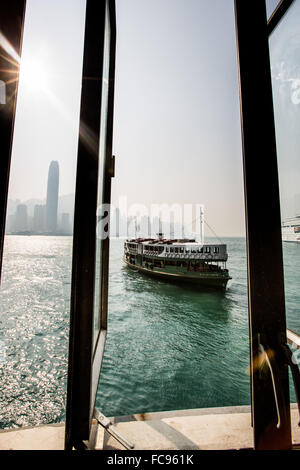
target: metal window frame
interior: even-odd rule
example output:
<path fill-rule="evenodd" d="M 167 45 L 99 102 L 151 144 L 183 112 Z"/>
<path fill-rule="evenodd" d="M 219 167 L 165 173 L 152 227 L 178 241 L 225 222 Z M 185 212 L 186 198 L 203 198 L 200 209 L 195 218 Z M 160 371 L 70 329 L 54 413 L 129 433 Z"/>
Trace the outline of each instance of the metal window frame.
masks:
<path fill-rule="evenodd" d="M 275 128 L 268 38 L 270 29 L 267 20 L 265 0 L 256 0 L 255 4 L 241 0 L 235 0 L 235 9 L 241 112 L 246 222 L 248 270 L 248 292 L 249 314 L 251 382 L 252 420 L 254 431 L 254 449 L 291 449 L 291 427 L 288 367 L 282 355 L 282 345 L 286 344 L 286 324 L 280 204 Z M 270 369 L 263 371 L 260 366 L 261 359 L 265 359 Z M 277 10 L 283 12 L 283 5 L 282 1 Z"/>
<path fill-rule="evenodd" d="M 100 130 L 105 27 L 105 9 L 107 1 L 110 17 L 110 56 L 109 81 L 110 85 L 107 122 L 104 192 L 104 202 L 110 203 L 110 186 L 112 159 L 111 153 L 112 148 L 115 56 L 115 0 L 87 0 L 83 68 L 78 155 L 76 185 L 73 248 L 70 325 L 68 382 L 67 393 L 65 449 L 81 448 L 84 441 L 89 441 L 92 429 L 93 410 L 97 389 L 106 335 L 107 317 L 109 237 L 103 242 L 102 285 L 102 303 L 101 328 L 95 348 L 93 349 L 94 303 L 95 285 L 96 220 L 98 184 Z M 87 145 L 80 136 L 85 135 L 87 127 L 89 136 L 93 137 L 93 146 Z"/>
<path fill-rule="evenodd" d="M 289 405 L 289 395 L 287 367 L 280 354 L 280 346 L 286 342 L 285 301 L 284 296 L 280 209 L 277 159 L 268 44 L 268 38 L 292 4 L 294 0 L 282 0 L 267 23 L 265 0 L 256 0 L 254 7 L 243 0 L 235 0 L 236 23 L 239 60 L 245 194 L 248 262 L 251 360 L 252 410 L 255 448 L 291 448 Z M 91 412 L 98 381 L 92 382 L 93 371 L 92 330 L 92 305 L 94 294 L 95 236 L 98 164 L 97 157 L 80 142 L 78 156 L 72 274 L 72 295 L 66 435 L 66 447 L 80 445 L 83 439 L 89 439 L 91 427 Z M 97 16 L 105 0 L 87 0 L 87 25 L 85 35 L 85 44 L 81 109 L 81 123 L 85 122 L 95 133 L 99 144 L 99 114 L 101 107 L 101 72 L 99 68 L 99 54 L 103 59 L 104 27 L 104 15 Z M 11 97 L 11 107 L 6 113 L 0 107 L 0 125 L 2 152 L 2 173 L 0 181 L 0 274 L 1 272 L 12 142 L 17 98 L 18 81 L 8 86 Z M 20 56 L 21 54 L 26 0 L 11 0 L 1 5 L 0 28 Z M 283 419 L 281 428 L 277 429 L 278 411 L 274 403 L 274 390 L 270 374 L 262 377 L 255 364 L 261 345 L 271 349 L 278 359 L 278 368 L 275 373 L 280 377 L 281 399 L 279 412 Z M 105 294 L 103 298 L 103 332 L 107 326 L 107 299 L 109 240 L 104 245 L 105 258 L 102 281 Z M 113 98 L 113 91 L 109 100 L 107 157 L 111 154 Z M 114 82 L 114 54 L 111 49 L 110 79 Z M 106 200 L 110 202 L 110 178 L 108 176 L 105 195 Z M 100 358 L 103 350 L 99 339 L 95 355 Z M 112 24 L 111 41 L 115 43 L 115 29 Z M 115 14 L 114 0 L 109 0 L 111 11 Z M 106 173 L 111 173 L 110 163 L 107 158 Z M 0 80 L 4 74 L 0 69 Z"/>
<path fill-rule="evenodd" d="M 1 153 L 0 201 L 0 281 L 1 279 L 3 252 L 7 207 L 7 203 L 11 158 L 13 137 L 15 118 L 17 99 L 19 67 L 12 61 L 8 54 L 0 46 L 0 80 L 5 83 L 7 99 L 5 105 L 0 103 L 0 131 Z M 17 54 L 21 56 L 23 37 L 24 22 L 26 5 L 26 0 L 11 0 L 8 2 L 2 2 L 1 6 L 0 23 L 0 31 L 12 46 Z M 11 83 L 11 77 L 16 75 L 16 81 Z"/>
<path fill-rule="evenodd" d="M 294 2 L 294 0 L 281 0 L 273 12 L 268 21 L 268 36 L 272 33 L 288 10 Z"/>
<path fill-rule="evenodd" d="M 104 174 L 104 186 L 103 203 L 110 206 L 111 202 L 111 180 L 114 175 L 115 158 L 112 154 L 113 144 L 113 127 L 114 105 L 115 81 L 116 34 L 116 21 L 115 0 L 108 0 L 110 24 L 110 32 L 109 85 L 107 120 L 106 148 Z M 92 419 L 93 415 L 102 360 L 103 358 L 105 341 L 107 332 L 108 316 L 108 302 L 109 270 L 110 236 L 109 231 L 110 227 L 108 225 L 108 236 L 102 242 L 102 268 L 101 279 L 102 283 L 101 290 L 101 308 L 100 329 L 94 350 L 93 360 L 91 404 L 90 407 L 90 419 Z"/>

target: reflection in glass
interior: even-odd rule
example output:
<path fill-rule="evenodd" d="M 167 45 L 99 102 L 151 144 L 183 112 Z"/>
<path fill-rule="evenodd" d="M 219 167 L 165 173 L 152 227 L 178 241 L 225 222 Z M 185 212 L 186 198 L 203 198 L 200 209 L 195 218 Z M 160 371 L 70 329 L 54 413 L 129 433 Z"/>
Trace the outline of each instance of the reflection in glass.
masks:
<path fill-rule="evenodd" d="M 300 145 L 300 136 L 299 132 L 300 120 L 300 28 L 299 24 L 300 12 L 300 2 L 297 0 L 291 7 L 270 38 L 270 49 L 274 102 L 280 189 L 283 245 L 287 315 L 288 327 L 300 334 L 300 326 L 298 318 L 298 314 L 300 303 L 300 293 L 298 288 L 300 281 L 300 247 L 297 243 L 300 239 L 300 185 L 300 161 L 299 157 Z"/>
<path fill-rule="evenodd" d="M 97 215 L 96 250 L 95 283 L 94 314 L 94 345 L 95 345 L 101 326 L 101 293 L 102 289 L 101 285 L 102 277 L 101 273 L 102 269 L 103 241 L 103 231 L 102 222 L 103 216 L 101 206 L 103 202 L 104 190 L 104 179 L 106 155 L 107 118 L 108 110 L 109 75 L 110 43 L 110 32 L 108 4 L 106 4 L 104 50 L 103 69 L 102 92 L 101 114 L 100 133 L 99 158 L 98 187 Z"/>
<path fill-rule="evenodd" d="M 74 202 L 83 55 L 86 0 L 62 0 L 58 2 L 27 0 L 15 124 L 14 129 L 6 224 L 6 231 L 0 301 L 0 381 L 1 393 L 0 402 L 1 416 L 0 429 L 64 421 L 69 328 Z M 18 59 L 11 48 L 7 48 L 13 62 Z"/>
<path fill-rule="evenodd" d="M 272 15 L 275 10 L 279 4 L 281 0 L 266 0 L 267 18 L 269 19 Z"/>
<path fill-rule="evenodd" d="M 299 309 L 300 305 L 300 293 L 299 289 L 300 279 L 300 163 L 299 155 L 300 151 L 300 39 L 300 1 L 296 0 L 272 34 L 270 40 L 270 52 L 274 106 L 278 162 L 281 210 L 284 270 L 287 328 L 300 335 Z M 295 360 L 299 363 L 299 350 L 292 344 Z M 291 384 L 290 389 L 292 402 L 296 401 L 294 388 Z"/>

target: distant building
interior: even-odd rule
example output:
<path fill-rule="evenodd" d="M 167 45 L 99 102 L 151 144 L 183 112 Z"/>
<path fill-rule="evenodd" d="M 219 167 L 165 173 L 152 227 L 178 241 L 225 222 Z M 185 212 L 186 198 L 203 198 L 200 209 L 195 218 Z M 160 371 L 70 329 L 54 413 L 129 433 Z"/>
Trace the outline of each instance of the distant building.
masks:
<path fill-rule="evenodd" d="M 175 237 L 175 228 L 174 219 L 171 219 L 170 224 L 170 230 L 169 237 L 172 239 L 176 238 Z"/>
<path fill-rule="evenodd" d="M 135 217 L 133 216 L 128 216 L 127 219 L 127 225 L 126 236 L 131 237 L 129 238 L 134 238 L 136 233 L 136 228 Z"/>
<path fill-rule="evenodd" d="M 120 229 L 122 229 L 121 224 L 121 216 L 120 209 L 118 208 L 113 208 L 113 210 L 111 210 L 110 217 L 110 228 L 109 233 L 110 231 L 110 237 L 114 237 L 119 238 L 120 236 Z"/>
<path fill-rule="evenodd" d="M 118 239 L 120 235 L 120 212 L 119 208 L 116 208 L 115 213 L 115 235 Z"/>
<path fill-rule="evenodd" d="M 57 161 L 52 161 L 49 168 L 48 177 L 47 193 L 46 210 L 46 231 L 50 233 L 55 233 L 57 229 L 57 223 L 58 201 L 59 177 L 59 165 Z"/>
<path fill-rule="evenodd" d="M 158 233 L 162 233 L 162 222 L 160 218 L 160 217 L 155 216 L 157 217 L 153 217 L 151 230 L 152 234 L 151 235 L 155 237 L 156 237 Z"/>
<path fill-rule="evenodd" d="M 24 204 L 19 204 L 16 209 L 14 227 L 14 231 L 19 232 L 23 232 L 28 230 L 28 221 L 27 206 Z"/>
<path fill-rule="evenodd" d="M 36 205 L 34 206 L 33 225 L 33 231 L 39 233 L 43 233 L 45 230 L 45 220 L 46 206 L 44 205 Z"/>
<path fill-rule="evenodd" d="M 142 216 L 141 219 L 141 233 L 143 237 L 149 238 L 151 235 L 151 224 L 150 217 L 148 216 Z"/>
<path fill-rule="evenodd" d="M 5 229 L 6 233 L 10 233 L 14 231 L 15 223 L 15 214 L 8 214 L 6 218 L 6 227 Z"/>
<path fill-rule="evenodd" d="M 71 230 L 70 217 L 69 213 L 62 213 L 61 218 L 61 222 L 60 226 L 61 232 L 63 235 L 69 235 L 71 234 Z"/>

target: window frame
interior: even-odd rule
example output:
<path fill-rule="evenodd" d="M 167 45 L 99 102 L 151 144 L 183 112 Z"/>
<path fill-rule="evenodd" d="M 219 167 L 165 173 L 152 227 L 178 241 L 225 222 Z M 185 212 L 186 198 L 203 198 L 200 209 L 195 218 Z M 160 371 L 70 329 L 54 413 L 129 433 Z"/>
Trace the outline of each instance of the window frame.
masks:
<path fill-rule="evenodd" d="M 282 0 L 267 22 L 265 0 L 256 0 L 254 7 L 244 0 L 234 0 L 235 8 L 239 67 L 246 218 L 247 241 L 251 384 L 252 415 L 254 431 L 254 448 L 267 449 L 275 443 L 276 449 L 291 448 L 291 428 L 290 415 L 286 410 L 290 405 L 287 367 L 282 357 L 281 346 L 286 344 L 286 328 L 279 189 L 268 37 L 284 16 L 294 0 Z M 79 143 L 76 191 L 72 273 L 71 314 L 66 435 L 66 448 L 80 447 L 85 439 L 90 439 L 94 397 L 97 390 L 99 376 L 93 378 L 93 361 L 97 355 L 97 371 L 100 367 L 104 346 L 98 342 L 94 357 L 91 313 L 94 294 L 95 245 L 98 162 Z M 96 81 L 83 79 L 81 107 L 81 121 L 87 120 L 95 132 L 99 134 L 99 112 L 101 101 L 101 87 L 95 87 L 95 82 L 101 82 L 101 73 L 98 69 L 100 54 L 102 71 L 104 35 L 104 3 L 108 1 L 111 15 L 111 45 L 110 78 L 111 92 L 109 96 L 105 202 L 110 202 L 110 187 L 113 170 L 112 146 L 115 44 L 115 0 L 87 0 L 87 9 L 83 77 L 98 76 Z M 2 153 L 1 167 L 3 176 L 0 180 L 0 276 L 1 274 L 9 175 L 18 83 L 14 85 L 10 111 L 5 116 L 0 111 L 0 122 Z M 1 6 L 0 29 L 21 56 L 23 30 L 26 0 L 11 0 Z M 276 425 L 278 415 L 274 401 L 274 390 L 270 376 L 262 377 L 255 366 L 260 344 L 272 349 L 278 358 L 277 372 L 280 379 L 282 400 L 279 412 L 283 418 L 280 429 Z M 104 335 L 106 334 L 107 316 L 109 236 L 104 247 L 103 281 L 104 291 L 103 304 Z M 262 172 L 263 186 L 257 183 L 257 167 Z M 259 113 L 255 107 L 253 96 L 262 105 Z M 260 147 L 255 154 L 253 146 L 260 141 Z M 268 226 L 268 237 L 264 232 L 264 226 Z M 264 158 L 267 154 L 268 165 L 264 165 Z M 90 223 L 82 230 L 82 222 Z M 261 208 L 257 205 L 258 196 Z M 269 237 L 270 230 L 274 236 Z"/>
<path fill-rule="evenodd" d="M 243 0 L 235 0 L 235 13 L 240 93 L 243 160 L 248 269 L 248 294 L 251 384 L 251 405 L 254 440 L 254 448 L 259 450 L 288 449 L 292 448 L 288 364 L 285 354 L 287 343 L 281 223 L 278 170 L 269 45 L 269 35 L 287 11 L 292 2 L 285 0 L 281 1 L 268 23 L 265 0 L 256 0 L 254 9 L 250 3 Z M 263 357 L 268 365 L 266 374 L 258 365 Z"/>
<path fill-rule="evenodd" d="M 79 136 L 75 200 L 72 271 L 69 353 L 67 399 L 66 416 L 65 449 L 80 448 L 84 445 L 89 446 L 89 442 L 92 438 L 94 409 L 107 331 L 108 283 L 109 243 L 109 228 L 107 237 L 102 242 L 101 292 L 100 305 L 101 314 L 100 329 L 94 348 L 94 301 L 95 291 L 96 221 L 98 198 L 99 148 L 100 141 L 102 89 L 106 18 L 106 5 L 109 13 L 110 47 L 108 111 L 103 119 L 107 119 L 105 160 L 104 165 L 104 180 L 103 203 L 110 204 L 111 192 L 111 179 L 114 175 L 114 159 L 112 152 L 115 58 L 116 34 L 115 0 L 87 0 L 86 12 L 80 121 L 80 137 L 88 126 L 94 141 L 93 149 L 85 144 Z"/>
<path fill-rule="evenodd" d="M 282 19 L 283 17 L 294 2 L 294 0 L 281 0 L 273 12 L 268 21 L 268 33 L 269 37 L 270 35 Z"/>
<path fill-rule="evenodd" d="M 12 146 L 16 109 L 18 88 L 19 80 L 11 81 L 12 73 L 19 75 L 19 67 L 14 64 L 11 60 L 5 60 L 10 56 L 0 47 L 1 51 L 0 64 L 0 80 L 5 83 L 6 103 L 0 105 L 0 130 L 1 152 L 1 167 L 0 190 L 0 283 L 1 279 L 3 256 L 3 247 L 4 243 L 6 219 L 8 190 L 11 162 Z M 0 27 L 1 32 L 13 47 L 17 54 L 21 57 L 23 37 L 23 33 L 26 5 L 26 0 L 10 0 L 1 4 Z"/>

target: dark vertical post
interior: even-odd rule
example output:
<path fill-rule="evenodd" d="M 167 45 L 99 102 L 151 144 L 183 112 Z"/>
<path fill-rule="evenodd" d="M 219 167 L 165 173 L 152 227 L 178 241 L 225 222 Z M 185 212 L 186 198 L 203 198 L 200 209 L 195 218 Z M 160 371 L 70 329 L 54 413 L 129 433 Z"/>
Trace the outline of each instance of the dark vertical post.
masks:
<path fill-rule="evenodd" d="M 17 96 L 19 73 L 19 64 L 21 53 L 26 0 L 11 0 L 6 2 L 1 2 L 0 11 L 0 85 L 1 89 L 0 98 L 0 132 L 1 154 L 0 200 L 0 278 L 1 276 L 6 214 L 7 198 L 9 180 L 14 123 Z"/>
<path fill-rule="evenodd" d="M 109 86 L 108 103 L 107 126 L 106 145 L 105 166 L 105 177 L 103 201 L 104 204 L 111 205 L 111 180 L 114 175 L 114 157 L 112 156 L 113 138 L 113 127 L 114 105 L 115 73 L 116 34 L 115 1 L 109 1 L 110 37 L 110 42 L 109 77 Z M 102 284 L 102 292 L 101 327 L 107 329 L 108 292 L 109 260 L 109 255 L 110 234 L 103 242 Z M 110 233 L 110 225 L 108 229 Z"/>
<path fill-rule="evenodd" d="M 71 298 L 69 362 L 67 398 L 65 447 L 69 450 L 73 446 L 78 447 L 83 440 L 88 440 L 90 428 L 90 412 L 92 368 L 93 323 L 96 225 L 99 151 L 101 106 L 102 74 L 104 40 L 105 0 L 87 0 L 85 26 L 82 88 L 81 99 L 80 124 L 75 202 L 75 209 Z"/>
<path fill-rule="evenodd" d="M 114 175 L 115 159 L 112 155 L 113 139 L 114 90 L 115 86 L 115 65 L 116 43 L 116 23 L 115 0 L 107 0 L 107 21 L 105 26 L 109 32 L 109 50 L 104 51 L 104 55 L 109 53 L 108 91 L 107 114 L 100 117 L 106 121 L 106 133 L 102 137 L 105 141 L 104 170 L 104 179 L 102 201 L 106 208 L 110 207 L 111 199 L 111 180 Z M 104 228 L 108 237 L 101 241 L 102 259 L 101 277 L 100 320 L 100 332 L 97 339 L 94 350 L 93 363 L 93 374 L 91 403 L 91 413 L 94 413 L 94 409 L 99 381 L 107 331 L 108 311 L 109 264 L 110 234 L 110 220 Z M 105 213 L 103 214 L 105 217 L 109 214 Z M 96 316 L 100 312 L 95 312 Z"/>
<path fill-rule="evenodd" d="M 245 194 L 248 262 L 248 295 L 249 299 L 252 397 L 252 413 L 254 429 L 254 444 L 256 449 L 287 449 L 291 447 L 291 439 L 288 370 L 281 356 L 281 343 L 286 342 L 285 304 L 284 291 L 280 208 L 277 159 L 269 51 L 265 0 L 257 0 L 253 2 L 242 0 L 235 0 L 236 27 L 239 68 Z M 276 367 L 274 370 L 275 380 L 273 387 L 271 374 L 266 362 L 264 370 L 260 367 L 261 344 Z M 276 404 L 274 391 L 278 399 Z"/>

